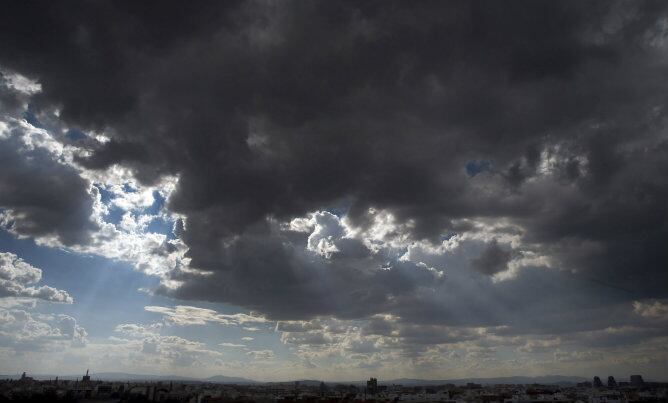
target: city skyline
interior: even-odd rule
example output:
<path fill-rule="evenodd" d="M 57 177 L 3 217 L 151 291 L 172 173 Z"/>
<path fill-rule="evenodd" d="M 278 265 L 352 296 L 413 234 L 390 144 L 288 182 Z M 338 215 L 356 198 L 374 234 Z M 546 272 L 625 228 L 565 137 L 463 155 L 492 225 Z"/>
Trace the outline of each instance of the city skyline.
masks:
<path fill-rule="evenodd" d="M 651 381 L 668 381 L 668 83 L 668 4 L 660 1 L 503 1 L 388 2 L 270 1 L 141 2 L 101 0 L 74 2 L 8 1 L 0 14 L 0 374 L 76 374 L 85 370 L 207 378 L 220 375 L 265 381 L 319 379 L 334 382 L 368 379 L 451 379 L 557 375 L 625 379 L 636 373 Z"/>
<path fill-rule="evenodd" d="M 341 402 L 380 401 L 384 402 L 395 401 L 460 403 L 476 401 L 512 403 L 554 401 L 566 403 L 583 402 L 608 402 L 663 401 L 666 397 L 666 383 L 646 382 L 641 375 L 632 375 L 629 382 L 617 381 L 610 375 L 606 387 L 597 376 L 592 382 L 586 381 L 576 383 L 562 379 L 558 383 L 543 382 L 538 378 L 512 379 L 500 378 L 488 383 L 465 382 L 442 382 L 423 383 L 401 380 L 383 383 L 372 377 L 365 382 L 341 383 L 328 383 L 312 380 L 270 383 L 228 382 L 212 379 L 198 381 L 173 379 L 151 380 L 113 378 L 104 380 L 94 380 L 87 372 L 81 380 L 61 379 L 38 380 L 23 373 L 18 379 L 0 379 L 0 395 L 10 401 L 80 401 L 125 402 L 141 401 L 200 402 L 206 403 L 240 401 L 334 401 Z"/>

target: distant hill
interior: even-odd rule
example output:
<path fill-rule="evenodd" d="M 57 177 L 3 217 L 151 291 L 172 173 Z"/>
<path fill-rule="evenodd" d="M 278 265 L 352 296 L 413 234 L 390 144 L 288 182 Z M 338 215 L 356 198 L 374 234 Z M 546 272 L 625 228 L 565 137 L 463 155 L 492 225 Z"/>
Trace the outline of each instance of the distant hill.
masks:
<path fill-rule="evenodd" d="M 469 383 L 475 383 L 484 385 L 499 384 L 573 384 L 589 380 L 588 378 L 573 376 L 549 375 L 532 377 L 522 376 L 483 378 L 468 378 L 432 380 L 405 378 L 386 380 L 379 380 L 380 384 L 387 385 L 396 384 L 406 386 L 423 386 L 449 384 L 462 385 Z M 260 382 L 245 378 L 220 375 L 204 378 L 198 378 L 170 375 L 159 375 L 137 374 L 118 372 L 91 373 L 92 380 L 121 381 L 153 381 L 206 382 L 224 384 L 244 384 L 259 383 L 292 384 L 296 381 L 272 382 Z M 56 375 L 42 374 L 27 374 L 35 379 L 40 380 L 55 379 Z M 320 380 L 299 379 L 299 384 L 307 386 L 316 386 L 320 384 Z M 329 384 L 352 384 L 360 386 L 365 385 L 365 381 L 353 381 L 331 382 L 324 381 Z M 59 380 L 70 380 L 81 379 L 81 375 L 60 375 Z M 0 379 L 19 379 L 21 374 L 0 375 Z"/>
<path fill-rule="evenodd" d="M 523 376 L 502 377 L 488 378 L 469 378 L 442 380 L 431 380 L 403 378 L 378 382 L 382 384 L 398 384 L 407 386 L 428 385 L 436 385 L 447 384 L 464 385 L 468 383 L 473 383 L 485 385 L 494 384 L 532 384 L 536 383 L 541 384 L 572 384 L 588 380 L 587 378 L 572 376 L 550 375 L 546 376 L 529 377 Z"/>
<path fill-rule="evenodd" d="M 204 381 L 213 383 L 228 384 L 240 384 L 257 383 L 256 381 L 245 378 L 239 377 L 232 377 L 220 375 L 217 375 L 204 379 Z"/>
<path fill-rule="evenodd" d="M 91 379 L 96 380 L 119 381 L 194 381 L 198 381 L 198 379 L 189 377 L 170 375 L 159 375 L 141 374 L 137 374 L 118 372 L 103 372 L 99 373 L 91 373 Z"/>
<path fill-rule="evenodd" d="M 551 375 L 547 376 L 528 377 L 524 376 L 485 378 L 470 378 L 429 380 L 425 379 L 404 378 L 388 380 L 378 380 L 379 384 L 385 385 L 420 386 L 441 385 L 445 384 L 464 385 L 468 383 L 474 383 L 483 385 L 504 384 L 547 384 L 551 385 L 560 384 L 566 385 L 587 381 L 587 378 L 572 376 Z M 268 383 L 283 385 L 298 382 L 302 385 L 307 386 L 318 386 L 322 380 L 316 380 L 300 379 L 293 381 L 270 382 Z M 355 381 L 342 381 L 338 382 L 324 381 L 328 385 L 339 384 L 362 386 L 366 385 L 366 380 L 361 381 L 357 380 Z"/>
<path fill-rule="evenodd" d="M 149 381 L 169 381 L 169 380 L 185 382 L 205 382 L 225 384 L 242 384 L 255 383 L 255 381 L 240 377 L 231 377 L 222 375 L 218 375 L 207 378 L 198 378 L 168 375 L 146 375 L 111 372 L 107 373 L 95 373 L 91 375 L 91 379 L 112 380 L 117 381 L 121 380 L 138 381 L 144 380 Z"/>
<path fill-rule="evenodd" d="M 319 386 L 323 381 L 319 380 L 305 379 L 296 379 L 298 380 L 285 381 L 269 382 L 265 382 L 269 384 L 280 385 L 294 385 L 295 382 L 300 382 L 298 383 L 302 386 Z M 335 384 L 335 382 L 326 382 L 324 383 Z"/>

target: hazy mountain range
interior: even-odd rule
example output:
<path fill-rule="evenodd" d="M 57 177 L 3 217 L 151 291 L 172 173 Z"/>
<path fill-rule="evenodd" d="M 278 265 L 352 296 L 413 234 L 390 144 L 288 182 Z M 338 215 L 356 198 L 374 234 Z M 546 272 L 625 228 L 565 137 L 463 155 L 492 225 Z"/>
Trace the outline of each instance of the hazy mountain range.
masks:
<path fill-rule="evenodd" d="M 490 384 L 571 384 L 586 381 L 587 378 L 574 376 L 549 375 L 533 377 L 522 376 L 482 378 L 443 379 L 437 380 L 414 379 L 404 378 L 388 380 L 379 380 L 379 383 L 387 385 L 396 384 L 408 386 L 449 384 L 462 385 L 467 383 Z M 137 374 L 116 372 L 91 373 L 92 380 L 123 381 L 168 381 L 193 382 L 206 382 L 226 384 L 266 383 L 241 377 L 218 375 L 206 378 L 199 378 L 170 375 L 159 375 Z M 38 380 L 44 380 L 55 379 L 56 375 L 44 374 L 27 374 Z M 81 375 L 60 375 L 59 380 L 72 380 L 81 379 Z M 321 380 L 298 380 L 301 384 L 314 385 L 320 384 Z M 1 379 L 19 379 L 21 374 L 0 375 Z M 325 382 L 328 383 L 350 384 L 361 385 L 366 381 Z M 292 383 L 296 381 L 270 382 L 273 383 Z"/>
<path fill-rule="evenodd" d="M 459 379 L 437 380 L 412 379 L 404 378 L 378 382 L 382 384 L 397 384 L 409 386 L 418 385 L 434 385 L 449 384 L 462 385 L 467 383 L 488 384 L 531 384 L 535 383 L 542 384 L 570 384 L 587 381 L 587 378 L 576 376 L 549 375 L 545 376 L 538 376 L 534 377 L 522 376 L 500 377 L 488 378 L 465 378 Z"/>

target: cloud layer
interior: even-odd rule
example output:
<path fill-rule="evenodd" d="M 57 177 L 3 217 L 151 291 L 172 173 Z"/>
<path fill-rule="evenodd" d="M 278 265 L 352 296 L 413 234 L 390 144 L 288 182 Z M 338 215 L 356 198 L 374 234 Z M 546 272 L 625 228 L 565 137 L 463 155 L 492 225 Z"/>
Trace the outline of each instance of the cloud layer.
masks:
<path fill-rule="evenodd" d="M 667 89 L 668 10 L 663 2 L 496 1 L 470 2 L 206 2 L 190 8 L 169 0 L 157 6 L 101 1 L 70 6 L 65 2 L 10 4 L 0 17 L 0 113 L 0 223 L 11 233 L 50 245 L 132 262 L 139 270 L 161 278 L 155 292 L 177 299 L 228 303 L 257 312 L 257 316 L 228 316 L 184 305 L 145 308 L 176 324 L 233 323 L 341 321 L 357 329 L 346 334 L 284 330 L 284 343 L 298 346 L 335 345 L 371 364 L 374 349 L 390 345 L 416 358 L 450 343 L 481 342 L 456 353 L 486 359 L 483 341 L 505 343 L 521 352 L 553 350 L 564 343 L 617 346 L 623 342 L 648 342 L 662 337 L 668 287 L 668 184 Z M 4 294 L 68 301 L 65 291 L 28 285 L 35 283 L 8 263 L 2 278 Z M 560 351 L 559 360 L 572 361 L 587 356 L 574 350 Z M 257 360 L 273 360 L 274 351 L 254 350 L 247 354 Z M 154 230 L 156 223 L 174 228 L 161 233 Z M 146 351 L 159 351 L 146 339 Z"/>

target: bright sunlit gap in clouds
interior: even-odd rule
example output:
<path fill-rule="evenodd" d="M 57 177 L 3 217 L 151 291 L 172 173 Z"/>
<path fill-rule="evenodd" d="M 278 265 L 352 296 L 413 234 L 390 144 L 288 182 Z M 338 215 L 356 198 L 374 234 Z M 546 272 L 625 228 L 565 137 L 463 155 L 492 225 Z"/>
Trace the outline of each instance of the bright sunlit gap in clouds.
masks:
<path fill-rule="evenodd" d="M 668 136 L 666 131 L 667 7 L 662 2 L 361 2 L 357 3 L 248 1 L 189 5 L 171 1 L 150 5 L 104 1 L 80 4 L 11 2 L 0 16 L 0 374 L 81 375 L 85 370 L 204 378 L 221 375 L 264 381 L 315 379 L 334 381 L 411 378 L 436 379 L 558 375 L 587 378 L 641 374 L 648 380 L 668 381 L 668 339 Z"/>

